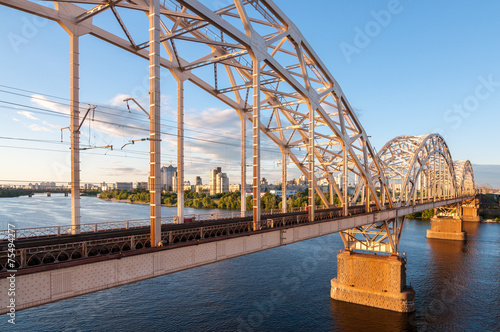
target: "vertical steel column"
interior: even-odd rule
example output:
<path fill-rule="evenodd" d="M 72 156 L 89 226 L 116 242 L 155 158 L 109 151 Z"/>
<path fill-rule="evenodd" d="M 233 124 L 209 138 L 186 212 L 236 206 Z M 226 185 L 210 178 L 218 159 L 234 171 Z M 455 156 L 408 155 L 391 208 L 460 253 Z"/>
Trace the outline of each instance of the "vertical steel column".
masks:
<path fill-rule="evenodd" d="M 441 163 L 441 159 L 439 155 L 438 160 L 437 167 L 438 171 L 437 176 L 437 194 L 439 199 L 443 198 L 442 197 L 442 180 Z"/>
<path fill-rule="evenodd" d="M 260 191 L 260 127 L 259 129 L 260 121 L 260 61 L 254 56 L 252 57 L 253 67 L 252 77 L 253 91 L 253 110 L 252 119 L 253 151 L 253 161 L 252 165 L 253 169 L 253 221 L 255 222 L 260 221 L 261 202 Z"/>
<path fill-rule="evenodd" d="M 309 221 L 313 223 L 315 216 L 314 212 L 315 208 L 314 196 L 315 192 L 315 179 L 314 175 L 315 159 L 314 153 L 315 147 L 314 143 L 315 125 L 315 108 L 309 106 L 309 113 L 308 152 L 308 163 L 309 167 L 308 172 L 308 211 Z"/>
<path fill-rule="evenodd" d="M 368 185 L 368 181 L 366 178 L 365 183 L 365 192 L 364 192 L 366 196 L 365 201 L 365 210 L 366 212 L 370 212 L 370 190 Z"/>
<path fill-rule="evenodd" d="M 177 80 L 177 175 L 177 209 L 178 223 L 184 223 L 184 82 L 181 76 Z"/>
<path fill-rule="evenodd" d="M 437 189 L 436 190 L 437 182 L 437 174 L 436 157 L 434 157 L 433 162 L 433 169 L 434 173 L 433 176 L 432 191 L 433 201 L 436 201 L 436 197 Z"/>
<path fill-rule="evenodd" d="M 364 205 L 365 203 L 365 195 L 366 187 L 366 183 L 365 181 L 365 185 L 361 190 L 361 196 L 360 194 L 361 198 L 361 205 Z"/>
<path fill-rule="evenodd" d="M 344 112 L 341 99 L 335 94 L 335 99 L 339 116 L 339 119 L 341 127 L 342 133 L 344 137 L 342 141 L 343 161 L 342 185 L 342 194 L 343 196 L 341 200 L 342 202 L 342 207 L 343 215 L 346 216 L 348 215 L 349 204 L 348 197 L 349 199 L 348 192 L 348 158 L 347 160 L 348 153 L 348 149 L 346 141 L 349 137 L 346 131 L 345 127 Z"/>
<path fill-rule="evenodd" d="M 384 185 L 381 180 L 379 183 L 380 188 L 381 202 L 382 206 L 385 206 L 385 189 Z"/>
<path fill-rule="evenodd" d="M 287 193 L 286 195 L 287 187 L 287 153 L 283 148 L 282 151 L 282 212 L 285 213 L 287 212 Z"/>
<path fill-rule="evenodd" d="M 80 119 L 79 118 L 80 111 L 79 110 L 79 36 L 74 33 L 70 33 L 70 78 L 71 128 L 71 200 L 72 206 L 71 210 L 72 224 L 72 234 L 80 234 L 80 159 L 79 136 L 79 131 L 78 131 Z"/>
<path fill-rule="evenodd" d="M 343 201 L 342 205 L 343 209 L 343 215 L 346 216 L 348 215 L 349 206 L 348 185 L 348 166 L 347 153 L 348 155 L 347 147 L 345 142 L 343 142 L 343 163 L 344 165 L 342 177 L 342 183 Z"/>
<path fill-rule="evenodd" d="M 395 196 L 396 198 L 395 194 L 396 186 L 395 182 L 396 182 L 395 176 L 391 181 L 392 193 L 392 201 L 395 202 Z"/>
<path fill-rule="evenodd" d="M 425 187 L 426 179 L 426 175 L 424 169 L 421 173 L 420 182 L 420 187 L 422 202 L 423 204 L 423 200 L 427 198 L 427 188 Z"/>
<path fill-rule="evenodd" d="M 159 0 L 150 0 L 149 11 L 149 41 L 150 97 L 150 213 L 151 227 L 150 238 L 152 247 L 158 246 L 161 240 L 161 191 L 160 170 L 161 162 L 160 155 L 161 151 L 160 142 L 160 22 Z"/>
<path fill-rule="evenodd" d="M 413 184 L 413 191 L 414 189 L 413 198 L 413 202 L 414 200 L 413 204 L 415 205 L 417 200 L 417 192 L 418 188 L 417 186 L 418 180 L 418 176 L 417 179 L 416 178 Z"/>
<path fill-rule="evenodd" d="M 330 208 L 333 207 L 335 202 L 334 201 L 334 188 L 332 183 L 329 183 L 329 200 Z"/>
<path fill-rule="evenodd" d="M 241 216 L 244 217 L 246 216 L 246 135 L 246 120 L 242 113 L 240 117 L 241 123 Z"/>

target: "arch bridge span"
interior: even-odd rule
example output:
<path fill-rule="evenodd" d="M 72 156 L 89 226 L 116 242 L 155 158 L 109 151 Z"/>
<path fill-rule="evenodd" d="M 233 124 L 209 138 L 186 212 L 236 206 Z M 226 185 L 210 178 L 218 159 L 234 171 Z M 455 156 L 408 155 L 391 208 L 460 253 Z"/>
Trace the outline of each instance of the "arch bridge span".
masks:
<path fill-rule="evenodd" d="M 398 254 L 405 214 L 448 202 L 456 203 L 474 195 L 474 176 L 470 161 L 453 161 L 447 144 L 440 135 L 400 136 L 388 142 L 377 155 L 366 132 L 338 83 L 297 27 L 272 0 L 236 0 L 227 7 L 213 9 L 214 1 L 179 0 L 74 0 L 54 1 L 0 0 L 0 4 L 57 22 L 70 36 L 70 56 L 72 196 L 72 234 L 77 235 L 81 232 L 80 217 L 80 129 L 81 123 L 79 95 L 80 71 L 80 37 L 90 35 L 149 62 L 150 77 L 149 110 L 150 128 L 150 151 L 151 217 L 150 244 L 154 247 L 163 244 L 161 221 L 161 188 L 160 71 L 166 68 L 177 81 L 177 159 L 178 183 L 184 183 L 184 85 L 189 82 L 233 109 L 241 119 L 241 168 L 242 216 L 246 215 L 247 135 L 252 139 L 252 231 L 259 231 L 262 223 L 260 195 L 261 161 L 261 143 L 263 135 L 280 149 L 282 161 L 283 212 L 287 211 L 286 186 L 289 163 L 308 179 L 307 219 L 312 229 L 322 214 L 314 202 L 317 194 L 324 208 L 334 208 L 336 199 L 340 204 L 338 217 L 354 220 L 346 227 L 328 228 L 340 233 L 347 249 L 367 250 Z M 184 187 L 178 186 L 178 220 L 184 221 Z M 363 205 L 363 212 L 374 216 L 355 220 L 350 211 L 357 205 Z M 145 38 L 145 26 L 149 26 L 149 37 Z M 247 124 L 251 124 L 251 134 L 247 133 Z M 328 188 L 324 193 L 322 184 Z"/>

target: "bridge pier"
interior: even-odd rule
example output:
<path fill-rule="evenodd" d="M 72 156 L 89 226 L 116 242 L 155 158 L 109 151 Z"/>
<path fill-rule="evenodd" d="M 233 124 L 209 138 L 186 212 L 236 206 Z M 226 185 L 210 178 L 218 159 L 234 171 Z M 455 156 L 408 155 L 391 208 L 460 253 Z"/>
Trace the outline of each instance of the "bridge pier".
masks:
<path fill-rule="evenodd" d="M 480 199 L 477 198 L 470 200 L 463 203 L 461 207 L 462 211 L 462 217 L 463 221 L 474 222 L 479 222 L 481 221 L 481 217 L 479 215 L 479 200 Z"/>
<path fill-rule="evenodd" d="M 427 238 L 435 239 L 456 240 L 466 240 L 466 232 L 463 231 L 463 222 L 461 218 L 457 216 L 458 217 L 435 217 L 431 219 L 431 229 L 427 230 Z"/>
<path fill-rule="evenodd" d="M 337 278 L 331 279 L 331 298 L 337 300 L 369 306 L 399 312 L 411 312 L 415 311 L 415 291 L 406 285 L 406 258 L 396 255 L 388 256 L 357 253 L 347 250 L 337 255 Z"/>

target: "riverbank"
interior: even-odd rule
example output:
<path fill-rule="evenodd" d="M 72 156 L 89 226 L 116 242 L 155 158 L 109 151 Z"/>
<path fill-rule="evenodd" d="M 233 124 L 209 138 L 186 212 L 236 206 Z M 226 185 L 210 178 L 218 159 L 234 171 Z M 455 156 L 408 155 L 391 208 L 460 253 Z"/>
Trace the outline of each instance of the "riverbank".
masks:
<path fill-rule="evenodd" d="M 131 199 L 125 199 L 107 198 L 103 198 L 97 197 L 105 201 L 110 201 L 122 203 L 135 204 L 144 205 L 148 205 L 150 204 L 149 202 L 133 201 L 129 200 Z M 174 205 L 164 204 L 162 202 L 161 206 L 170 207 L 177 207 L 177 205 Z"/>
<path fill-rule="evenodd" d="M 12 197 L 18 197 L 30 195 L 29 194 L 33 192 L 29 190 L 19 189 L 0 189 L 0 198 L 5 197 L 5 198 Z"/>

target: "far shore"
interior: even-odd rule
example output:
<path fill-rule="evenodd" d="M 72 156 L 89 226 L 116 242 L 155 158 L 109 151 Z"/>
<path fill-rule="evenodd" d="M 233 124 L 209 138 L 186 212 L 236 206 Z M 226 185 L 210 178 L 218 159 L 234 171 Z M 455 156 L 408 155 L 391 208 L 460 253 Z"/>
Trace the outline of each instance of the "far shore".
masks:
<path fill-rule="evenodd" d="M 151 203 L 147 202 L 131 201 L 129 199 L 125 199 L 119 200 L 115 198 L 107 199 L 103 198 L 99 198 L 106 201 L 113 201 L 122 203 L 137 204 L 148 205 Z M 175 207 L 178 205 L 172 205 L 162 204 L 164 203 L 160 204 L 163 206 L 170 207 Z"/>

